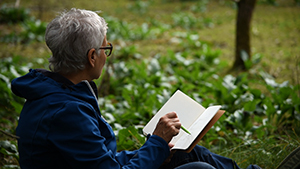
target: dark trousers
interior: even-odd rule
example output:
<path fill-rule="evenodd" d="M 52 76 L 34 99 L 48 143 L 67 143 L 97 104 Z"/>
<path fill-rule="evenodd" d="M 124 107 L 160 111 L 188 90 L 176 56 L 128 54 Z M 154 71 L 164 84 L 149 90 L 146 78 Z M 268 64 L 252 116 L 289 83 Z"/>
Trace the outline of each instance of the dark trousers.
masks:
<path fill-rule="evenodd" d="M 181 151 L 177 151 L 173 156 L 170 162 L 166 164 L 161 166 L 160 169 L 173 169 L 179 166 L 190 163 L 195 162 L 205 162 L 218 169 L 240 169 L 240 168 L 236 163 L 236 162 L 229 158 L 218 155 L 211 152 L 207 149 L 205 147 L 199 146 L 197 145 L 190 153 L 186 153 Z M 248 169 L 259 169 L 261 168 L 255 165 L 251 165 L 246 168 Z"/>

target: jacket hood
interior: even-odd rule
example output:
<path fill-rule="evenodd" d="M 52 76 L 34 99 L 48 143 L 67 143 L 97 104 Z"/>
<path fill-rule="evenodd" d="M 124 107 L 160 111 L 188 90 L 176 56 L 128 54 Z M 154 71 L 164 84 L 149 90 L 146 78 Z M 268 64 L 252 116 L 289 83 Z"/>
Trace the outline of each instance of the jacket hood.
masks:
<path fill-rule="evenodd" d="M 96 86 L 94 82 L 82 82 L 75 85 L 70 81 L 57 73 L 54 73 L 46 70 L 40 69 L 30 69 L 28 74 L 15 79 L 12 82 L 11 89 L 14 94 L 20 97 L 22 97 L 28 100 L 32 100 L 39 99 L 51 94 L 58 93 L 63 93 L 72 95 L 79 98 L 87 98 L 86 94 L 87 96 L 94 96 L 90 99 L 95 99 L 95 95 L 97 98 L 97 90 Z M 90 88 L 93 89 L 94 90 L 90 90 Z"/>

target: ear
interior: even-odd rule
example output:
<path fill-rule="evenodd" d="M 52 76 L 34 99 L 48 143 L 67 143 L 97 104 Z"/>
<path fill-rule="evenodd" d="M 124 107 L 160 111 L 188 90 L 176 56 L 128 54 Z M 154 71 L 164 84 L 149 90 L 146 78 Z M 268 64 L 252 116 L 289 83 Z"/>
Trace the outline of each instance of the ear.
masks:
<path fill-rule="evenodd" d="M 88 54 L 87 58 L 88 56 L 88 64 L 92 67 L 96 66 L 95 65 L 95 62 L 97 57 L 95 56 L 96 52 L 97 51 L 93 48 L 89 50 Z"/>

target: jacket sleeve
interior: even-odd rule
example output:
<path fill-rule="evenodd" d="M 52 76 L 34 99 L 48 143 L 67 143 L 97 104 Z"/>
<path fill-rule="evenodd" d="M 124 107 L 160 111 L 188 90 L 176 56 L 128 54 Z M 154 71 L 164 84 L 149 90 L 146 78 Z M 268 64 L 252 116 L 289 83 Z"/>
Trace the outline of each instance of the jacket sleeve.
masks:
<path fill-rule="evenodd" d="M 159 168 L 160 166 L 169 155 L 170 151 L 170 149 L 167 143 L 167 142 L 160 137 L 155 135 L 152 135 L 140 149 L 135 151 L 122 151 L 116 154 L 116 159 L 123 167 L 124 168 L 154 168 Z"/>
<path fill-rule="evenodd" d="M 146 142 L 136 153 L 130 160 L 123 168 L 129 169 L 133 168 L 140 169 L 140 168 L 147 169 L 152 169 L 159 168 L 160 166 L 169 155 L 170 151 L 169 147 L 167 143 L 167 142 L 158 136 L 154 135 L 152 135 Z"/>
<path fill-rule="evenodd" d="M 150 168 L 158 168 L 169 155 L 169 148 L 166 142 L 161 138 L 157 136 L 151 136 L 149 140 L 138 150 L 133 152 L 125 151 L 121 153 L 116 153 L 115 150 L 108 149 L 107 144 L 111 144 L 109 138 L 103 136 L 103 134 L 99 128 L 100 124 L 97 118 L 97 113 L 92 107 L 82 103 L 74 103 L 72 102 L 67 104 L 59 111 L 54 116 L 51 125 L 51 129 L 48 135 L 48 139 L 61 153 L 69 165 L 73 168 L 108 168 L 112 169 L 125 168 L 141 168 L 145 169 Z"/>

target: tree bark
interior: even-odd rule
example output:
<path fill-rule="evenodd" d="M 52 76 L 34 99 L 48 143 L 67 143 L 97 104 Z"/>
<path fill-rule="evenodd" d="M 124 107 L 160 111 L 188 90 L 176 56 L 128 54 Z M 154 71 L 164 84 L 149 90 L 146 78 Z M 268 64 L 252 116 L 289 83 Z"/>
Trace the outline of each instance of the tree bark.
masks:
<path fill-rule="evenodd" d="M 237 2 L 238 10 L 237 15 L 236 30 L 236 34 L 235 55 L 235 61 L 233 67 L 233 69 L 239 69 L 246 70 L 246 68 L 242 56 L 246 56 L 247 53 L 249 59 L 251 58 L 250 39 L 250 25 L 252 16 L 256 2 L 256 0 L 240 0 Z"/>

